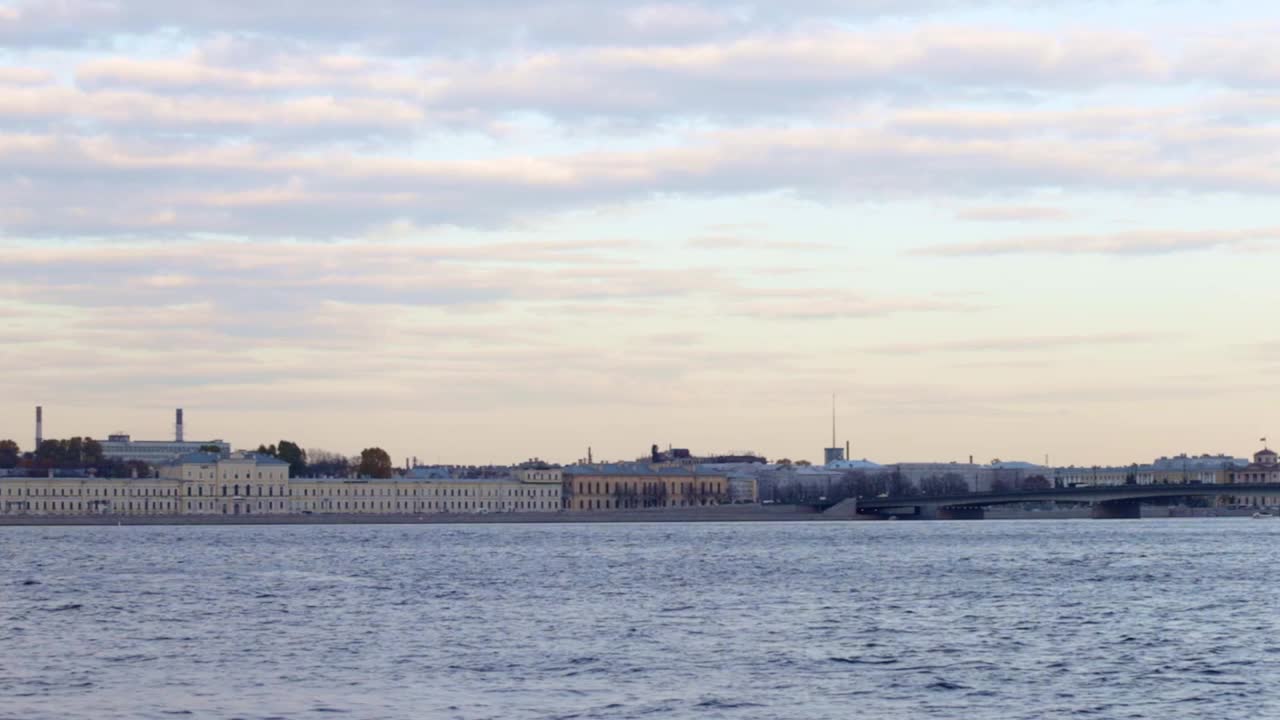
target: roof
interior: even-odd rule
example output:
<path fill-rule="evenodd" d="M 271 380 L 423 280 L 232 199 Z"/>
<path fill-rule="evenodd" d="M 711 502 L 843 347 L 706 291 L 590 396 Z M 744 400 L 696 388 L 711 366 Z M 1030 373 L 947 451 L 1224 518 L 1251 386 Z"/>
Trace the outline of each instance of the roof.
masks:
<path fill-rule="evenodd" d="M 884 466 L 868 460 L 864 458 L 859 460 L 837 460 L 827 463 L 826 467 L 830 469 L 851 470 L 876 470 L 883 469 Z"/>
<path fill-rule="evenodd" d="M 197 464 L 214 464 L 221 459 L 221 455 L 217 453 L 205 452 L 194 452 L 180 455 L 176 457 L 171 461 L 163 464 L 170 465 Z"/>
<path fill-rule="evenodd" d="M 194 452 L 180 455 L 163 465 L 214 464 L 225 461 L 240 461 L 249 460 L 254 461 L 257 465 L 272 466 L 287 466 L 288 463 L 272 456 L 258 453 L 246 453 L 225 457 L 217 453 L 205 452 Z"/>
<path fill-rule="evenodd" d="M 709 472 L 683 467 L 656 467 L 643 463 L 606 463 L 602 464 L 581 464 L 568 466 L 563 469 L 563 475 L 600 475 L 623 476 L 670 476 L 677 477 L 700 476 L 724 476 L 719 472 Z"/>
<path fill-rule="evenodd" d="M 990 468 L 995 469 L 1008 469 L 1031 470 L 1047 470 L 1048 468 L 1036 464 L 1023 461 L 1001 461 L 990 464 Z"/>

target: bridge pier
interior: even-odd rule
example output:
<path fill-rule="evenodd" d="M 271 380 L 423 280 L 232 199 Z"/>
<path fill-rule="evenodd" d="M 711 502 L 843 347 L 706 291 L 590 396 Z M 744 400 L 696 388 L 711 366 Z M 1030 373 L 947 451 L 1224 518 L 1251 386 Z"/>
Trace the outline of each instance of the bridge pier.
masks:
<path fill-rule="evenodd" d="M 1091 510 L 1091 518 L 1096 519 L 1141 519 L 1141 500 L 1115 500 L 1101 502 L 1093 504 Z"/>
<path fill-rule="evenodd" d="M 941 520 L 983 520 L 985 516 L 984 508 L 980 507 L 964 506 L 954 506 L 950 507 L 938 507 L 936 513 L 936 519 Z"/>

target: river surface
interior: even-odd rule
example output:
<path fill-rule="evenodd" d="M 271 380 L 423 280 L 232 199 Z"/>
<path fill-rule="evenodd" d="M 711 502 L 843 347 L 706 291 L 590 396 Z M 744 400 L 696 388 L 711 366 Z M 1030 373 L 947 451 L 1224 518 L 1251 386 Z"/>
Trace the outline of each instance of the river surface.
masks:
<path fill-rule="evenodd" d="M 1196 519 L 1192 520 L 979 522 L 178 527 L 0 527 L 0 718 L 496 718 L 1215 718 L 1280 718 L 1280 591 L 1277 584 L 1280 520 Z"/>

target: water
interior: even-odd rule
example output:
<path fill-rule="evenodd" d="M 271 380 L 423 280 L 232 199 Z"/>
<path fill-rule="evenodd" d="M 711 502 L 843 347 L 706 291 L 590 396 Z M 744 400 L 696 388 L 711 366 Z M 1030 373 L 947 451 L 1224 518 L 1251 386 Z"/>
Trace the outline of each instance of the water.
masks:
<path fill-rule="evenodd" d="M 747 524 L 0 528 L 0 717 L 5 718 L 662 718 L 1185 718 L 1280 717 L 1280 645 L 1275 560 L 1280 521 L 1221 520 Z"/>

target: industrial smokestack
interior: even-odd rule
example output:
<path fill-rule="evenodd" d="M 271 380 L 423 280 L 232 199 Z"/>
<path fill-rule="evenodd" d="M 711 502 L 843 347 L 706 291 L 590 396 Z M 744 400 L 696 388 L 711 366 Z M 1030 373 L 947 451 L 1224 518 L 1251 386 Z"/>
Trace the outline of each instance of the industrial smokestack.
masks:
<path fill-rule="evenodd" d="M 175 438 L 177 442 L 183 442 L 184 438 L 183 417 L 183 408 L 176 408 L 175 425 Z"/>
<path fill-rule="evenodd" d="M 38 450 L 43 439 L 42 418 L 42 406 L 36 406 L 35 411 L 35 446 L 34 450 Z"/>

